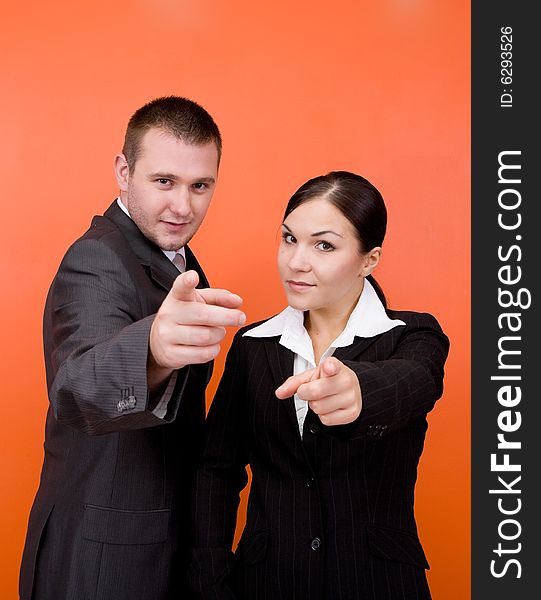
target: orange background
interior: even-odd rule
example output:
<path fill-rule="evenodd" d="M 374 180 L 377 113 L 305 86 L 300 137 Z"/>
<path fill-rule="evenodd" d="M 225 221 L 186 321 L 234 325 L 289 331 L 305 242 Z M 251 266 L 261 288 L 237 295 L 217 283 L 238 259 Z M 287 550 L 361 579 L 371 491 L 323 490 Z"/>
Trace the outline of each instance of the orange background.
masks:
<path fill-rule="evenodd" d="M 445 394 L 433 412 L 417 488 L 416 509 L 421 536 L 432 568 L 428 575 L 435 600 L 469 599 L 469 165 L 469 3 L 464 0 L 401 0 L 261 3 L 237 0 L 128 0 L 81 2 L 52 0 L 3 5 L 0 38 L 3 143 L 0 147 L 3 190 L 0 253 L 3 404 L 1 437 L 0 598 L 15 598 L 19 564 L 28 513 L 38 483 L 47 403 L 41 343 L 41 315 L 47 288 L 68 245 L 85 230 L 93 214 L 101 213 L 116 195 L 111 158 L 121 148 L 125 124 L 133 111 L 152 97 L 174 93 L 197 99 L 215 118 L 225 138 L 219 185 L 207 219 L 192 245 L 214 285 L 241 293 L 250 322 L 280 311 L 284 302 L 275 268 L 276 235 L 287 199 L 304 180 L 333 169 L 353 170 L 369 178 L 384 193 L 390 216 L 384 258 L 376 274 L 394 308 L 430 311 L 436 315 L 453 343 L 447 366 Z M 211 393 L 223 366 L 224 351 L 217 362 Z"/>

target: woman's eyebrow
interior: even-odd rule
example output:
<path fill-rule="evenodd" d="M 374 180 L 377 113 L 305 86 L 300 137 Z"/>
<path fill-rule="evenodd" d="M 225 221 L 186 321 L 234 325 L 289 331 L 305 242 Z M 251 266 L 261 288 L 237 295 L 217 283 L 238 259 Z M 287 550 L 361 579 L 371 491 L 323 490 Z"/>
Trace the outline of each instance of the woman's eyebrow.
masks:
<path fill-rule="evenodd" d="M 311 234 L 311 237 L 316 237 L 327 234 L 331 234 L 341 238 L 343 238 L 343 236 L 331 230 L 324 230 L 322 231 L 316 232 Z M 284 223 L 282 223 L 282 227 L 283 227 L 288 230 L 288 232 L 292 233 L 292 230 Z"/>
<path fill-rule="evenodd" d="M 313 237 L 315 237 L 328 234 L 331 234 L 341 238 L 343 238 L 343 236 L 331 230 L 326 230 L 322 231 L 316 232 L 310 235 Z"/>

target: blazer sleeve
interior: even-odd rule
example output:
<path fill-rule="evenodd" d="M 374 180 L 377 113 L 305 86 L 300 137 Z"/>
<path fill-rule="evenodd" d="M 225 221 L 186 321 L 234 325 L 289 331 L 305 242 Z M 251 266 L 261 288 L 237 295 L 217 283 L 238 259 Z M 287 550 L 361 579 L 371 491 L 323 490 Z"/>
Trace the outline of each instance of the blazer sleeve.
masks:
<path fill-rule="evenodd" d="M 347 437 L 356 438 L 365 436 L 374 437 L 381 437 L 391 432 L 407 426 L 414 420 L 427 414 L 443 393 L 444 364 L 448 354 L 449 342 L 435 318 L 427 313 L 409 313 L 406 328 L 397 328 L 399 338 L 387 359 L 372 362 L 368 361 L 343 360 L 344 364 L 355 372 L 359 380 L 362 397 L 362 408 L 360 416 L 352 424 L 325 428 L 330 432 L 338 433 Z"/>
<path fill-rule="evenodd" d="M 138 291 L 118 252 L 100 240 L 84 239 L 73 245 L 66 254 L 50 291 L 45 312 L 44 337 L 50 402 L 57 420 L 89 434 L 99 434 L 162 425 L 176 416 L 179 398 L 186 383 L 188 367 L 177 378 L 165 420 L 153 414 L 148 405 L 149 397 L 146 374 L 149 335 L 154 315 L 144 317 Z"/>
<path fill-rule="evenodd" d="M 228 354 L 223 374 L 205 424 L 204 448 L 196 474 L 192 505 L 193 545 L 189 576 L 191 586 L 198 598 L 213 600 L 228 600 L 235 597 L 227 583 L 227 578 L 234 566 L 234 556 L 232 549 L 240 492 L 248 482 L 246 468 L 248 457 L 246 446 L 246 414 L 245 387 L 246 373 L 242 358 L 242 329 L 236 335 Z"/>

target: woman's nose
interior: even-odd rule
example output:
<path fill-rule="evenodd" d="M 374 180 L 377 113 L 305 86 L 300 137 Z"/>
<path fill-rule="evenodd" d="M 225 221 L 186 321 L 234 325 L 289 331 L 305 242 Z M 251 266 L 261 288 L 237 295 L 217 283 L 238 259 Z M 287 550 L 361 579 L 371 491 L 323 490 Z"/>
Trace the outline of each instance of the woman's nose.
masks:
<path fill-rule="evenodd" d="M 298 244 L 293 251 L 288 262 L 288 265 L 291 270 L 298 271 L 309 271 L 311 267 L 305 250 Z"/>

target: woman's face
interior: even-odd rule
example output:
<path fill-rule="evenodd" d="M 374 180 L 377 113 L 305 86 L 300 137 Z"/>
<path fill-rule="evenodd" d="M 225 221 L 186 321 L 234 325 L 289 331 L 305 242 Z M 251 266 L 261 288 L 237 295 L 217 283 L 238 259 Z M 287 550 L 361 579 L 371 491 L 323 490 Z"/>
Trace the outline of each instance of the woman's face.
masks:
<path fill-rule="evenodd" d="M 376 248 L 364 254 L 360 254 L 360 244 L 352 224 L 343 215 L 338 209 L 325 199 L 313 199 L 302 204 L 289 214 L 282 225 L 282 238 L 278 254 L 278 267 L 289 305 L 299 310 L 308 311 L 322 310 L 338 314 L 344 314 L 350 311 L 363 289 L 364 277 L 370 273 L 377 264 L 382 249 Z"/>

